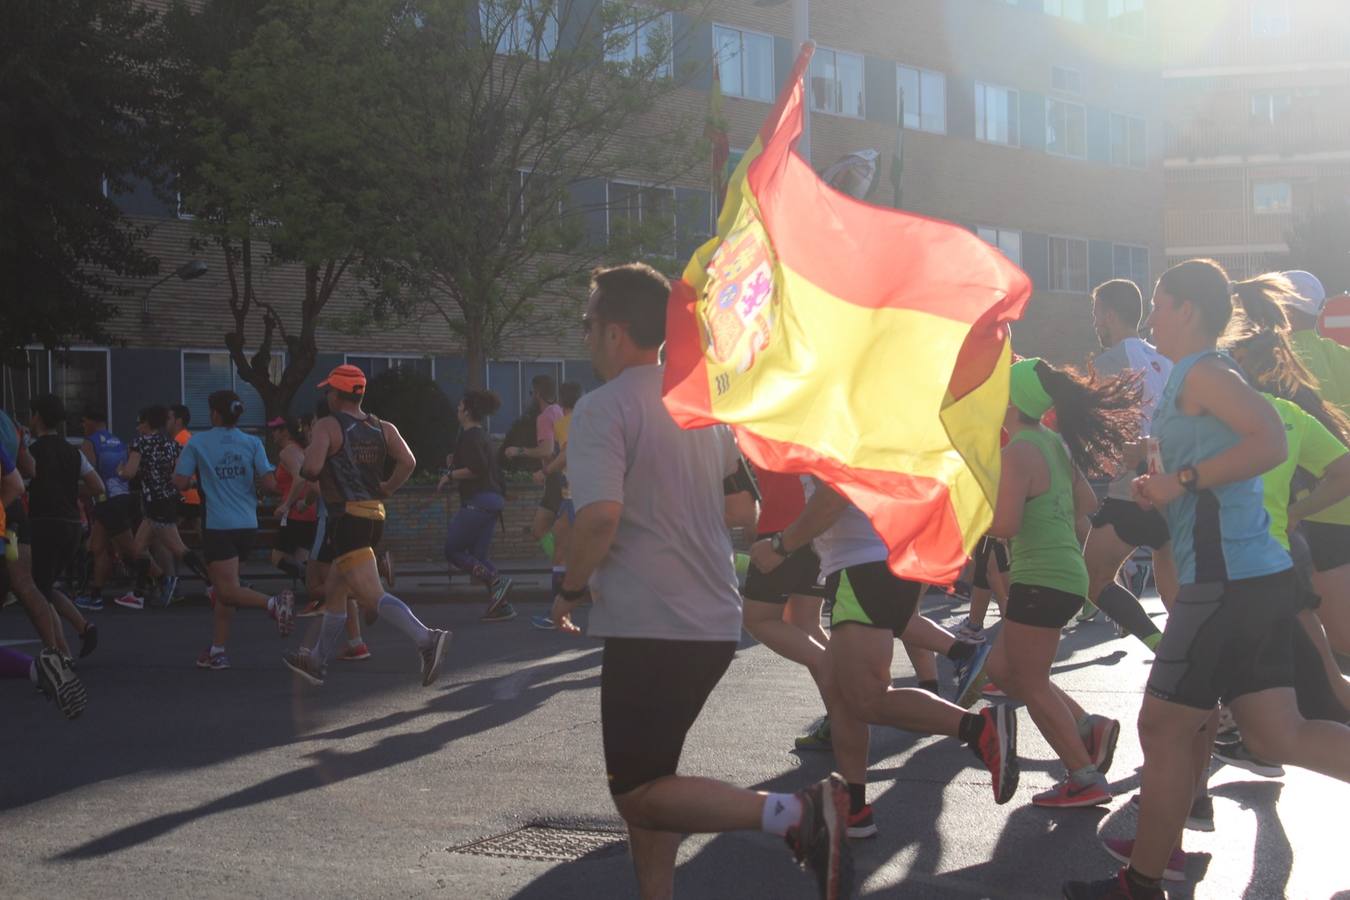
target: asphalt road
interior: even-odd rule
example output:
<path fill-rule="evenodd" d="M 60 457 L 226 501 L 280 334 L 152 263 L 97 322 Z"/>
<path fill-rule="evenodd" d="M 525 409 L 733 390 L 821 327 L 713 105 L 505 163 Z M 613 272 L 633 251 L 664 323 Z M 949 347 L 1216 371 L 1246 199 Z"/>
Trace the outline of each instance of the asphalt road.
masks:
<path fill-rule="evenodd" d="M 263 615 L 241 615 L 229 650 L 235 668 L 220 673 L 192 666 L 210 632 L 203 608 L 100 613 L 101 648 L 79 666 L 91 699 L 85 716 L 68 723 L 24 682 L 0 682 L 0 892 L 6 897 L 411 897 L 560 899 L 635 897 L 617 818 L 605 791 L 598 718 L 599 642 L 533 630 L 526 619 L 544 604 L 524 602 L 514 623 L 479 624 L 475 605 L 423 602 L 416 609 L 432 624 L 456 630 L 447 670 L 436 686 L 421 688 L 414 652 L 388 626 L 371 630 L 372 660 L 333 664 L 323 689 L 304 686 L 279 664 L 284 643 Z M 1118 797 L 1110 808 L 1049 812 L 1029 806 L 1030 796 L 1059 777 L 1052 752 L 1023 715 L 1021 784 L 1011 804 L 994 806 L 984 770 L 954 741 L 874 728 L 870 795 L 882 833 L 854 846 L 865 897 L 1051 898 L 1064 878 L 1109 875 L 1115 864 L 1099 847 L 1098 833 L 1130 833 L 1140 754 L 1134 724 L 1147 667 L 1143 648 L 1099 621 L 1067 632 L 1055 680 L 1089 708 L 1127 722 L 1111 776 Z M 1345 838 L 1350 787 L 1293 769 L 1279 781 L 1221 767 L 1213 779 L 1218 830 L 1185 836 L 1194 882 L 1171 893 L 1174 898 L 1350 898 Z M 816 716 L 819 701 L 805 672 L 747 642 L 690 735 L 681 770 L 771 790 L 794 789 L 829 772 L 829 755 L 791 753 L 792 739 Z M 758 833 L 692 837 L 682 849 L 676 892 L 686 898 L 808 898 L 814 893 L 779 842 Z M 29 638 L 28 624 L 12 609 L 0 617 L 0 641 Z M 957 610 L 930 597 L 925 609 L 941 620 Z M 896 677 L 910 679 L 909 662 L 897 651 Z"/>

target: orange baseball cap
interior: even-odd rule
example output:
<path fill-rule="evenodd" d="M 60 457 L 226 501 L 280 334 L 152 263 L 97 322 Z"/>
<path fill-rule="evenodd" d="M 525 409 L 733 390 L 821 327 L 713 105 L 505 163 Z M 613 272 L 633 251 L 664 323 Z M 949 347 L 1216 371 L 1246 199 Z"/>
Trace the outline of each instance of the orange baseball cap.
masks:
<path fill-rule="evenodd" d="M 343 393 L 354 394 L 364 394 L 367 382 L 365 374 L 359 367 L 349 364 L 343 364 L 336 367 L 331 371 L 326 379 L 318 384 L 319 388 L 328 387 Z"/>

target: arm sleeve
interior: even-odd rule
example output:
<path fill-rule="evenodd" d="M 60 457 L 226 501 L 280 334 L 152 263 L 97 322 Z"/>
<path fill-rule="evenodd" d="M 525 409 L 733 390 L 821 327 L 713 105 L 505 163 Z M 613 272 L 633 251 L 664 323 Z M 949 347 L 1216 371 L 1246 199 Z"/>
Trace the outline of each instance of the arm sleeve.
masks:
<path fill-rule="evenodd" d="M 568 475 L 575 507 L 579 511 L 589 504 L 602 501 L 624 502 L 624 482 L 627 470 L 626 440 L 621 417 L 613 404 L 587 403 L 584 397 L 575 410 L 569 436 Z"/>
<path fill-rule="evenodd" d="M 1322 476 L 1327 466 L 1347 453 L 1347 449 L 1320 421 L 1309 415 L 1304 422 L 1302 442 L 1300 448 L 1297 464 L 1318 477 Z"/>

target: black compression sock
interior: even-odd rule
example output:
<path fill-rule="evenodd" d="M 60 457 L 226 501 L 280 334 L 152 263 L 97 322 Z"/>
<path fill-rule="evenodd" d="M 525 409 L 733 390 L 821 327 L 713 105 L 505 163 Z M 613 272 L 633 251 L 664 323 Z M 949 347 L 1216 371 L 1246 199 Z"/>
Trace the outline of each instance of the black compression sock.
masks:
<path fill-rule="evenodd" d="M 1131 635 L 1152 646 L 1156 645 L 1157 637 L 1160 633 L 1140 604 L 1136 596 L 1113 581 L 1101 591 L 1095 602 L 1097 606 Z"/>
<path fill-rule="evenodd" d="M 292 560 L 287 558 L 283 558 L 276 563 L 276 567 L 281 571 L 295 578 L 299 578 L 303 577 L 303 573 L 300 567 Z"/>
<path fill-rule="evenodd" d="M 1139 895 L 1144 897 L 1161 896 L 1159 879 L 1150 878 L 1141 874 L 1131 865 L 1125 870 L 1126 879 L 1132 888 L 1139 890 Z"/>
<path fill-rule="evenodd" d="M 850 799 L 850 805 L 849 810 L 851 815 L 860 812 L 866 804 L 865 796 L 866 784 L 848 783 L 848 787 Z"/>
<path fill-rule="evenodd" d="M 976 745 L 985 725 L 984 717 L 976 714 L 964 713 L 958 728 L 958 738 L 967 744 Z"/>
<path fill-rule="evenodd" d="M 192 571 L 209 584 L 209 577 L 207 567 L 204 561 L 198 552 L 194 550 L 188 550 L 184 556 L 183 561 Z"/>
<path fill-rule="evenodd" d="M 150 562 L 149 558 L 141 558 L 136 560 L 134 565 L 135 571 L 135 587 L 138 592 L 143 592 L 151 582 L 150 571 Z"/>
<path fill-rule="evenodd" d="M 946 653 L 946 657 L 953 662 L 961 662 L 973 656 L 979 645 L 975 643 L 957 640 L 952 645 Z"/>
<path fill-rule="evenodd" d="M 939 695 L 940 687 L 939 681 L 935 679 L 929 680 L 920 680 L 917 686 L 921 689 L 935 695 Z"/>

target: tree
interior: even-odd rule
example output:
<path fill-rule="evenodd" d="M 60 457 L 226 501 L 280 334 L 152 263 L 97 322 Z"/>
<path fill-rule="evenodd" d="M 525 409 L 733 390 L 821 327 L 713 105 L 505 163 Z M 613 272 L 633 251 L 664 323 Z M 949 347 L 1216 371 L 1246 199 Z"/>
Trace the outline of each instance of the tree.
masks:
<path fill-rule="evenodd" d="M 382 37 L 389 68 L 372 113 L 383 123 L 382 155 L 398 174 L 399 241 L 365 273 L 387 290 L 366 307 L 373 319 L 430 312 L 464 343 L 470 386 L 481 386 L 488 356 L 511 337 L 560 334 L 577 326 L 577 317 L 564 314 L 583 300 L 586 275 L 600 261 L 644 257 L 669 271 L 679 269 L 682 252 L 710 229 L 708 203 L 680 209 L 670 185 L 682 179 L 706 185 L 706 151 L 697 104 L 684 116 L 654 115 L 660 99 L 673 97 L 692 73 L 674 71 L 672 11 L 697 12 L 692 1 L 637 4 L 612 0 L 425 0 L 405 4 Z M 326 46 L 341 58 L 361 49 L 335 40 Z M 640 183 L 607 193 L 604 185 L 620 176 Z"/>
<path fill-rule="evenodd" d="M 160 49 L 152 38 L 153 17 L 138 0 L 7 0 L 0 8 L 0 133 L 0 166 L 6 174 L 6 188 L 0 192 L 0 268 L 6 309 L 0 320 L 0 361 L 18 362 L 25 345 L 63 346 L 75 338 L 108 343 L 105 325 L 117 310 L 108 300 L 130 291 L 116 279 L 154 274 L 159 264 L 139 245 L 147 230 L 124 221 L 111 197 L 130 188 L 133 178 L 154 176 L 153 139 L 159 117 Z"/>
<path fill-rule="evenodd" d="M 1350 197 L 1341 197 L 1326 203 L 1306 217 L 1295 223 L 1288 235 L 1289 253 L 1281 257 L 1277 263 L 1283 270 L 1304 269 L 1318 276 L 1330 295 L 1350 291 Z"/>
<path fill-rule="evenodd" d="M 370 82 L 383 76 L 378 55 L 360 53 L 345 61 L 326 56 L 316 45 L 330 28 L 353 28 L 362 15 L 391 5 L 380 0 L 306 3 L 295 0 L 209 0 L 197 13 L 180 3 L 165 18 L 165 29 L 174 48 L 175 106 L 182 116 L 174 144 L 178 182 L 200 240 L 218 246 L 224 258 L 233 328 L 222 337 L 240 377 L 260 393 L 268 417 L 285 413 L 312 370 L 318 353 L 317 328 L 336 292 L 368 255 L 380 253 L 396 216 L 383 183 L 394 176 L 381 158 L 380 137 L 362 127 L 365 120 L 350 113 L 368 98 Z M 304 271 L 299 296 L 265 298 L 259 290 L 262 270 L 295 265 Z M 285 368 L 274 382 L 269 366 L 278 343 L 287 350 Z M 263 335 L 250 354 L 247 333 L 260 322 Z M 330 13 L 341 21 L 320 25 L 317 18 Z"/>
<path fill-rule="evenodd" d="M 370 380 L 363 404 L 364 409 L 395 424 L 415 455 L 418 471 L 436 471 L 442 469 L 458 432 L 456 406 L 430 377 L 412 369 L 395 367 L 387 370 Z"/>

